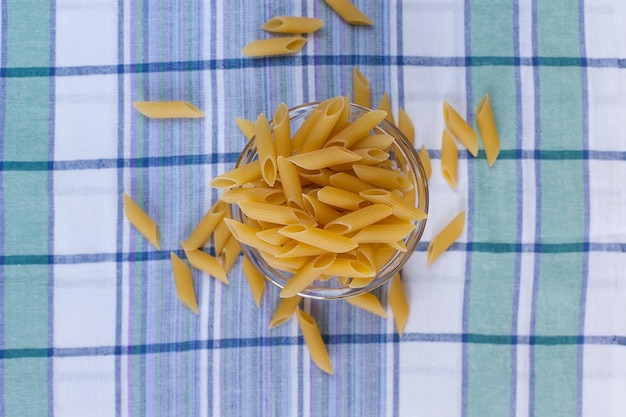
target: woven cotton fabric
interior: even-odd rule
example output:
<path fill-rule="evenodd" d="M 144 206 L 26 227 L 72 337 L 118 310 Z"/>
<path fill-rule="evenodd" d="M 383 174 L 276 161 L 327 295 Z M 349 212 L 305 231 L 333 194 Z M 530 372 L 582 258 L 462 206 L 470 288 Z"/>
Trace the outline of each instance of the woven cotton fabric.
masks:
<path fill-rule="evenodd" d="M 321 0 L 154 1 L 150 0 L 1 0 L 0 23 L 0 416 L 622 416 L 626 407 L 626 185 L 626 6 L 619 0 L 427 0 L 353 1 L 374 23 L 372 27 L 349 26 Z M 270 116 L 281 101 L 290 107 L 352 92 L 352 67 L 358 67 L 370 81 L 374 106 L 388 91 L 394 112 L 403 107 L 415 123 L 416 147 L 424 145 L 431 155 L 430 213 L 423 239 L 402 273 L 411 311 L 403 337 L 398 336 L 391 318 L 385 320 L 340 301 L 305 301 L 302 306 L 318 321 L 334 366 L 334 376 L 324 374 L 312 363 L 295 319 L 271 331 L 267 326 L 279 300 L 279 290 L 269 284 L 261 308 L 256 308 L 237 260 L 228 287 L 200 272 L 193 272 L 200 313 L 196 317 L 177 300 L 169 258 L 171 250 L 184 258 L 178 241 L 185 239 L 220 193 L 208 185 L 210 179 L 233 167 L 246 141 L 234 117 L 254 119 L 262 112 Z M 460 144 L 458 189 L 452 191 L 439 171 L 444 99 L 474 126 L 476 106 L 486 92 L 491 98 L 503 150 L 493 167 L 488 167 L 482 147 L 475 159 Z M 278 15 L 312 16 L 324 20 L 324 28 L 308 36 L 303 51 L 292 56 L 252 59 L 239 52 L 250 41 L 276 36 L 260 30 L 265 20 Z M 136 100 L 186 100 L 206 112 L 202 120 L 148 120 L 131 107 Z M 460 239 L 430 267 L 425 266 L 428 241 L 460 210 L 467 210 L 466 227 Z M 126 192 L 160 225 L 161 249 L 156 251 L 124 218 L 122 193 Z M 385 287 L 375 290 L 390 314 Z"/>

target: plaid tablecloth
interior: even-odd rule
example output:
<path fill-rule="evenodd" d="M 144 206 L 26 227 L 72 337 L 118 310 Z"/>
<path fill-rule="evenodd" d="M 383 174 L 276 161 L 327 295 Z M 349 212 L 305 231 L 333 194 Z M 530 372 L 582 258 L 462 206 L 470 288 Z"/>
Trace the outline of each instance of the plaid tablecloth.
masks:
<path fill-rule="evenodd" d="M 372 27 L 347 26 L 322 0 L 294 1 L 6 0 L 0 1 L 0 415 L 9 416 L 571 416 L 623 416 L 626 411 L 626 185 L 626 3 L 620 0 L 411 0 L 354 2 L 375 22 Z M 398 337 L 391 319 L 383 320 L 343 302 L 306 301 L 304 306 L 320 324 L 336 371 L 332 376 L 320 372 L 310 360 L 296 321 L 271 331 L 266 327 L 278 301 L 278 289 L 269 286 L 261 308 L 256 308 L 237 261 L 228 287 L 198 272 L 194 275 L 201 314 L 194 315 L 176 299 L 169 257 L 194 226 L 218 196 L 207 181 L 233 166 L 245 142 L 233 119 L 268 114 L 282 101 L 292 106 L 351 92 L 355 65 L 370 79 L 374 104 L 388 91 L 395 112 L 404 107 L 416 126 L 416 146 L 426 145 L 433 160 L 430 214 L 424 238 L 403 273 L 411 311 L 405 335 Z M 471 121 L 482 94 L 490 93 L 502 142 L 501 158 L 489 169 L 482 150 L 476 158 L 460 150 L 458 190 L 445 184 L 439 166 L 443 99 L 449 102 Z M 303 51 L 293 56 L 261 59 L 244 58 L 239 51 L 249 41 L 272 36 L 260 30 L 261 23 L 276 15 L 316 16 L 325 22 L 324 29 L 310 36 Z M 143 118 L 130 106 L 133 100 L 187 100 L 206 112 L 205 119 L 156 121 Z M 426 266 L 425 248 L 434 234 L 462 208 L 468 211 L 466 229 L 458 242 L 431 267 Z M 161 250 L 155 250 L 125 221 L 122 194 L 128 192 L 161 226 Z M 385 301 L 386 287 L 376 293 Z"/>

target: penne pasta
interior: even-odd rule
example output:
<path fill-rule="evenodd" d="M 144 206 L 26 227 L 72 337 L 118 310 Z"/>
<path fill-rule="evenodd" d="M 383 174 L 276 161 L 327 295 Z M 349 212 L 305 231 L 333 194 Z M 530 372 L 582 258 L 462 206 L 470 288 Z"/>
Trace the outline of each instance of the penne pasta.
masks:
<path fill-rule="evenodd" d="M 279 304 L 270 321 L 269 329 L 280 326 L 288 321 L 292 317 L 296 310 L 299 304 L 303 297 L 297 296 L 281 299 Z"/>
<path fill-rule="evenodd" d="M 387 317 L 385 310 L 380 301 L 374 294 L 370 293 L 365 293 L 360 295 L 352 297 L 347 298 L 346 301 L 351 304 L 357 307 L 370 312 L 383 318 Z"/>
<path fill-rule="evenodd" d="M 214 249 L 216 254 L 220 254 L 223 250 L 226 244 L 232 235 L 226 223 L 222 219 L 213 232 L 213 243 Z"/>
<path fill-rule="evenodd" d="M 255 268 L 247 256 L 244 256 L 242 262 L 242 269 L 247 281 L 253 297 L 255 303 L 257 307 L 260 307 L 266 288 L 266 280 L 264 276 Z"/>
<path fill-rule="evenodd" d="M 398 334 L 402 336 L 408 320 L 409 312 L 409 308 L 403 285 L 401 278 L 400 273 L 397 273 L 391 280 L 388 292 L 388 302 L 391 308 Z"/>
<path fill-rule="evenodd" d="M 414 126 L 411 119 L 408 115 L 404 110 L 405 109 L 400 108 L 398 116 L 398 128 L 404 135 L 411 144 L 414 144 L 415 139 L 415 135 Z"/>
<path fill-rule="evenodd" d="M 458 151 L 454 140 L 448 130 L 444 129 L 442 137 L 441 164 L 441 169 L 443 177 L 452 189 L 456 189 L 457 179 Z"/>
<path fill-rule="evenodd" d="M 277 159 L 277 165 L 282 187 L 286 198 L 287 204 L 291 206 L 295 204 L 297 207 L 302 208 L 304 207 L 302 196 L 302 188 L 299 175 L 297 170 L 289 160 L 280 155 Z"/>
<path fill-rule="evenodd" d="M 408 222 L 397 224 L 390 224 L 370 225 L 363 228 L 351 238 L 351 239 L 359 244 L 364 243 L 384 243 L 391 244 L 403 239 L 411 233 L 415 228 L 415 224 Z"/>
<path fill-rule="evenodd" d="M 280 293 L 280 298 L 287 298 L 295 296 L 302 291 L 314 281 L 320 277 L 333 263 L 336 257 L 336 253 L 326 253 L 321 255 L 314 257 L 292 276 Z"/>
<path fill-rule="evenodd" d="M 325 272 L 326 275 L 331 276 L 364 278 L 375 276 L 376 272 L 371 266 L 359 260 L 342 257 L 337 257 L 333 263 L 328 268 Z"/>
<path fill-rule="evenodd" d="M 399 172 L 382 168 L 358 164 L 354 164 L 353 168 L 358 178 L 364 181 L 388 190 L 398 189 L 403 191 L 407 191 L 413 188 L 412 184 L 406 176 Z"/>
<path fill-rule="evenodd" d="M 125 215 L 129 221 L 141 235 L 143 235 L 158 251 L 160 248 L 158 227 L 152 218 L 135 203 L 130 196 L 125 193 L 123 194 Z"/>
<path fill-rule="evenodd" d="M 377 165 L 389 159 L 389 155 L 387 152 L 375 147 L 370 148 L 362 148 L 354 149 L 353 152 L 361 157 L 358 164 L 365 165 Z M 335 167 L 331 167 L 335 170 L 346 171 L 350 170 L 353 167 L 351 166 Z"/>
<path fill-rule="evenodd" d="M 319 149 L 324 144 L 339 118 L 343 114 L 344 102 L 344 98 L 340 96 L 328 100 L 327 104 L 323 108 L 317 118 L 311 130 L 311 131 L 302 145 L 297 148 L 301 154 Z"/>
<path fill-rule="evenodd" d="M 364 14 L 353 4 L 348 0 L 324 0 L 343 20 L 350 24 L 355 25 L 371 25 L 374 23 Z"/>
<path fill-rule="evenodd" d="M 270 19 L 263 24 L 261 28 L 266 31 L 276 33 L 296 34 L 299 33 L 312 33 L 323 27 L 323 21 L 317 18 L 289 16 L 277 16 Z"/>
<path fill-rule="evenodd" d="M 283 204 L 286 200 L 283 190 L 275 188 L 263 187 L 247 187 L 245 188 L 238 188 L 226 190 L 220 197 L 221 200 L 229 204 L 237 204 L 242 201 L 251 201 L 264 202 L 272 204 Z"/>
<path fill-rule="evenodd" d="M 276 159 L 276 155 L 273 141 L 269 124 L 265 114 L 261 113 L 257 119 L 255 125 L 255 138 L 262 177 L 267 184 L 271 187 L 273 186 L 276 179 L 277 172 Z"/>
<path fill-rule="evenodd" d="M 474 130 L 458 113 L 449 103 L 445 102 L 444 103 L 443 109 L 445 125 L 454 136 L 457 139 L 463 144 L 474 157 L 477 156 L 478 148 L 478 141 L 476 133 Z"/>
<path fill-rule="evenodd" d="M 369 205 L 369 202 L 357 194 L 341 189 L 330 186 L 327 186 L 320 189 L 317 193 L 317 198 L 324 203 L 337 208 L 347 210 L 354 211 Z"/>
<path fill-rule="evenodd" d="M 204 113 L 196 107 L 190 103 L 185 101 L 135 101 L 133 104 L 134 108 L 140 113 L 146 117 L 155 119 L 178 118 L 204 118 Z"/>
<path fill-rule="evenodd" d="M 385 120 L 395 125 L 395 121 L 393 115 L 390 101 L 389 96 L 387 92 L 384 92 L 383 96 L 377 107 L 378 109 L 386 112 L 386 115 Z"/>
<path fill-rule="evenodd" d="M 273 268 L 294 274 L 300 270 L 308 261 L 312 258 L 308 256 L 300 257 L 273 257 L 270 255 L 264 255 L 263 257 L 268 264 Z"/>
<path fill-rule="evenodd" d="M 327 252 L 327 249 L 314 246 L 289 238 L 290 240 L 289 242 L 283 245 L 276 256 L 278 258 L 296 258 L 321 255 Z"/>
<path fill-rule="evenodd" d="M 262 178 L 261 166 L 259 160 L 255 160 L 255 161 L 233 169 L 212 179 L 210 183 L 211 187 L 218 188 L 232 188 L 241 186 L 250 182 L 258 180 Z"/>
<path fill-rule="evenodd" d="M 288 109 L 285 103 L 281 103 L 277 108 L 273 116 L 273 130 L 275 151 L 277 156 L 289 157 L 291 154 L 291 143 L 290 122 Z"/>
<path fill-rule="evenodd" d="M 239 204 L 241 211 L 248 217 L 255 220 L 264 221 L 284 225 L 296 223 L 311 225 L 315 225 L 316 221 L 312 218 L 303 210 L 286 206 L 279 206 L 267 203 L 248 201 L 241 201 Z"/>
<path fill-rule="evenodd" d="M 430 242 L 427 249 L 427 264 L 430 265 L 444 252 L 459 238 L 463 230 L 465 223 L 465 211 L 461 211 L 458 215 L 443 228 Z"/>
<path fill-rule="evenodd" d="M 197 249 L 204 245 L 209 239 L 211 234 L 224 217 L 228 210 L 228 205 L 223 201 L 219 200 L 215 203 L 214 203 L 194 229 L 187 240 L 181 244 L 185 251 Z"/>
<path fill-rule="evenodd" d="M 361 160 L 363 158 L 356 153 L 346 148 L 338 146 L 334 146 L 332 147 L 319 149 L 291 156 L 287 160 L 300 167 L 307 170 L 317 170 L 345 163 L 349 163 Z"/>
<path fill-rule="evenodd" d="M 333 374 L 333 367 L 331 361 L 317 325 L 312 317 L 300 309 L 296 309 L 296 315 L 298 319 L 299 326 L 306 342 L 312 360 L 321 370 L 329 374 Z"/>
<path fill-rule="evenodd" d="M 426 175 L 427 180 L 431 178 L 430 177 L 432 170 L 430 158 L 428 152 L 424 146 L 422 145 L 418 154 Z"/>
<path fill-rule="evenodd" d="M 382 220 L 391 215 L 393 211 L 392 207 L 382 204 L 373 204 L 363 208 L 350 212 L 328 223 L 324 228 L 324 229 L 341 235 L 359 230 L 367 226 Z"/>
<path fill-rule="evenodd" d="M 476 119 L 478 127 L 482 140 L 487 160 L 489 166 L 493 165 L 500 151 L 500 141 L 489 95 L 485 94 L 479 103 L 476 115 Z"/>
<path fill-rule="evenodd" d="M 371 101 L 370 84 L 367 78 L 362 73 L 358 68 L 354 67 L 353 70 L 353 85 L 354 103 L 361 106 L 371 109 Z"/>
<path fill-rule="evenodd" d="M 292 240 L 278 233 L 278 231 L 282 226 L 277 227 L 270 228 L 261 230 L 256 233 L 258 237 L 270 244 L 278 246 L 284 245 Z"/>
<path fill-rule="evenodd" d="M 380 204 L 384 204 L 390 207 L 393 215 L 401 219 L 409 221 L 418 220 L 422 220 L 426 218 L 426 214 L 420 209 L 411 204 L 407 203 L 404 198 L 397 194 L 383 189 L 371 189 L 360 192 L 359 195 L 362 197 L 373 203 Z"/>
<path fill-rule="evenodd" d="M 342 215 L 342 213 L 329 205 L 320 201 L 320 200 L 315 197 L 310 195 L 304 194 L 303 197 L 304 208 L 318 223 L 320 225 L 324 226 Z"/>
<path fill-rule="evenodd" d="M 227 275 L 232 268 L 238 257 L 241 252 L 241 247 L 238 241 L 235 236 L 231 236 L 226 243 L 222 251 L 219 255 L 220 257 L 220 261 L 225 271 Z"/>
<path fill-rule="evenodd" d="M 330 183 L 333 187 L 341 189 L 357 194 L 363 191 L 375 188 L 372 184 L 367 183 L 361 180 L 357 177 L 346 172 L 338 172 L 330 177 Z"/>
<path fill-rule="evenodd" d="M 193 250 L 185 250 L 185 254 L 190 264 L 195 268 L 202 271 L 219 280 L 225 284 L 229 284 L 229 281 L 223 267 L 217 259 L 198 249 Z"/>
<path fill-rule="evenodd" d="M 300 177 L 312 183 L 323 187 L 330 185 L 330 177 L 335 173 L 330 170 L 325 168 L 315 170 L 307 170 L 300 167 L 298 170 Z"/>
<path fill-rule="evenodd" d="M 291 54 L 297 53 L 303 48 L 306 43 L 306 39 L 300 36 L 291 36 L 287 37 L 276 37 L 268 39 L 257 40 L 249 43 L 242 49 L 241 54 L 253 57 L 273 56 Z"/>
<path fill-rule="evenodd" d="M 391 145 L 394 141 L 393 137 L 387 134 L 372 134 L 364 137 L 355 143 L 350 147 L 351 150 L 355 150 L 363 148 L 377 148 L 383 150 L 387 150 Z"/>
<path fill-rule="evenodd" d="M 347 237 L 308 225 L 300 224 L 292 224 L 279 229 L 279 233 L 303 243 L 320 248 L 332 253 L 343 253 L 352 250 L 358 246 L 357 242 Z"/>
<path fill-rule="evenodd" d="M 333 136 L 337 133 L 342 130 L 350 124 L 350 107 L 351 103 L 349 93 L 343 97 L 343 108 L 342 112 L 330 133 L 329 136 Z"/>
<path fill-rule="evenodd" d="M 308 117 L 307 117 L 296 131 L 291 139 L 291 150 L 299 150 L 306 140 L 306 139 L 311 132 L 317 120 L 320 116 L 325 110 L 325 108 L 329 103 L 328 99 L 318 104 Z"/>
<path fill-rule="evenodd" d="M 326 141 L 323 146 L 325 147 L 334 146 L 342 146 L 346 148 L 350 148 L 355 143 L 370 133 L 386 116 L 386 112 L 381 110 L 375 110 L 364 114 L 359 117 L 342 130 Z"/>
<path fill-rule="evenodd" d="M 253 138 L 255 134 L 255 123 L 252 121 L 242 118 L 236 118 L 235 120 L 237 125 L 241 131 L 246 137 L 249 140 Z"/>
<path fill-rule="evenodd" d="M 170 257 L 173 274 L 178 297 L 181 302 L 184 305 L 196 314 L 199 314 L 199 311 L 196 299 L 191 271 L 187 266 L 174 252 L 170 252 Z"/>
<path fill-rule="evenodd" d="M 231 219 L 225 218 L 224 220 L 231 232 L 233 236 L 238 242 L 276 256 L 280 248 L 278 245 L 273 245 L 263 240 L 256 234 L 259 230 L 247 225 Z"/>

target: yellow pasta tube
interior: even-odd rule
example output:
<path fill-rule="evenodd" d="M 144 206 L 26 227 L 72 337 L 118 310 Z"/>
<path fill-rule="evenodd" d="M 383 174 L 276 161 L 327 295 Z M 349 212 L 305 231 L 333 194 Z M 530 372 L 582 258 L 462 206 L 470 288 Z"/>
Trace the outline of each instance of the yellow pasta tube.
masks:
<path fill-rule="evenodd" d="M 185 250 L 185 254 L 190 264 L 194 267 L 216 278 L 225 284 L 229 284 L 229 281 L 223 267 L 217 259 L 199 249 L 192 250 Z"/>
<path fill-rule="evenodd" d="M 444 120 L 446 126 L 454 136 L 457 139 L 466 147 L 473 156 L 476 156 L 478 151 L 478 141 L 476 133 L 474 130 L 458 113 L 449 103 L 444 102 L 443 108 Z"/>
<path fill-rule="evenodd" d="M 303 153 L 315 150 L 321 148 L 325 142 L 340 116 L 343 114 L 344 102 L 344 98 L 340 96 L 328 100 L 328 102 L 316 119 L 315 124 L 303 144 L 299 148 L 299 152 Z"/>
<path fill-rule="evenodd" d="M 210 183 L 211 187 L 218 188 L 232 188 L 241 186 L 250 182 L 258 180 L 262 178 L 261 166 L 259 160 L 255 160 L 255 161 L 233 169 L 212 179 Z"/>
<path fill-rule="evenodd" d="M 262 25 L 262 29 L 269 32 L 278 33 L 296 34 L 299 33 L 313 33 L 323 27 L 323 21 L 317 18 L 289 16 L 277 16 L 268 20 Z"/>
<path fill-rule="evenodd" d="M 241 131 L 246 137 L 249 140 L 253 138 L 255 134 L 255 123 L 252 121 L 242 118 L 236 118 L 235 120 L 237 125 Z"/>
<path fill-rule="evenodd" d="M 310 257 L 280 257 L 282 258 L 273 257 L 268 254 L 263 255 L 263 257 L 268 264 L 273 268 L 277 269 L 291 273 L 295 273 L 301 269 L 310 259 Z"/>
<path fill-rule="evenodd" d="M 258 231 L 257 236 L 270 244 L 278 246 L 283 245 L 291 241 L 291 239 L 284 236 L 277 232 L 283 226 L 279 226 L 275 227 Z"/>
<path fill-rule="evenodd" d="M 350 121 L 350 107 L 351 103 L 349 93 L 343 97 L 344 104 L 343 102 L 343 110 L 334 126 L 329 135 L 329 136 L 333 136 L 337 133 L 342 130 L 349 125 Z"/>
<path fill-rule="evenodd" d="M 134 202 L 131 197 L 125 193 L 123 194 L 124 204 L 124 209 L 126 216 L 129 221 L 158 251 L 160 248 L 158 227 L 153 219 Z"/>
<path fill-rule="evenodd" d="M 216 227 L 213 233 L 213 241 L 214 249 L 216 254 L 220 254 L 224 248 L 228 240 L 232 235 L 227 225 L 224 221 L 221 221 Z"/>
<path fill-rule="evenodd" d="M 329 205 L 320 201 L 316 197 L 309 195 L 305 194 L 303 195 L 304 209 L 310 214 L 311 214 L 318 224 L 325 225 L 342 215 L 340 211 L 336 210 Z"/>
<path fill-rule="evenodd" d="M 248 217 L 255 220 L 287 225 L 287 224 L 298 223 L 312 225 L 316 224 L 315 220 L 310 217 L 307 213 L 299 209 L 286 206 L 279 206 L 267 203 L 251 201 L 241 201 L 239 204 L 241 211 Z"/>
<path fill-rule="evenodd" d="M 326 168 L 319 169 L 315 170 L 308 170 L 301 168 L 298 171 L 301 178 L 311 182 L 322 187 L 330 185 L 330 178 L 333 174 L 333 172 Z"/>
<path fill-rule="evenodd" d="M 395 123 L 393 115 L 390 101 L 389 96 L 387 92 L 384 92 L 383 96 L 380 101 L 378 105 L 378 109 L 381 110 L 385 111 L 387 114 L 385 118 L 387 121 L 395 125 Z"/>
<path fill-rule="evenodd" d="M 264 113 L 261 113 L 257 119 L 255 125 L 255 134 L 258 157 L 261 165 L 260 167 L 263 179 L 270 187 L 273 186 L 276 179 L 277 170 L 276 161 L 276 154 L 270 128 L 269 123 Z"/>
<path fill-rule="evenodd" d="M 304 206 L 302 198 L 302 188 L 299 175 L 297 170 L 292 163 L 281 155 L 277 159 L 277 166 L 283 190 L 287 200 L 288 205 L 294 204 L 301 208 Z"/>
<path fill-rule="evenodd" d="M 444 129 L 442 137 L 441 164 L 442 175 L 451 187 L 452 189 L 456 189 L 457 179 L 458 151 L 454 140 L 448 130 Z"/>
<path fill-rule="evenodd" d="M 409 312 L 409 306 L 406 297 L 400 274 L 396 272 L 396 275 L 392 278 L 388 292 L 388 302 L 391 308 L 394 318 L 395 325 L 399 335 L 402 336 L 408 320 Z"/>
<path fill-rule="evenodd" d="M 305 118 L 303 122 L 300 126 L 296 131 L 291 139 L 291 146 L 292 150 L 299 150 L 304 143 L 314 127 L 317 120 L 325 110 L 325 108 L 329 103 L 329 99 L 318 104 L 308 117 Z"/>
<path fill-rule="evenodd" d="M 398 127 L 400 131 L 401 131 L 411 144 L 414 144 L 415 137 L 415 133 L 414 126 L 410 118 L 404 109 L 400 108 L 398 118 Z"/>
<path fill-rule="evenodd" d="M 220 255 L 220 261 L 224 269 L 227 274 L 232 268 L 238 257 L 241 252 L 241 247 L 238 241 L 235 236 L 231 236 L 226 243 Z"/>
<path fill-rule="evenodd" d="M 370 84 L 368 80 L 362 72 L 358 68 L 354 67 L 353 70 L 353 84 L 354 104 L 360 105 L 369 109 L 371 108 L 371 99 Z"/>
<path fill-rule="evenodd" d="M 325 272 L 326 275 L 330 276 L 347 277 L 364 278 L 373 276 L 377 273 L 371 266 L 359 260 L 341 257 L 337 257 L 330 267 Z"/>
<path fill-rule="evenodd" d="M 403 239 L 415 229 L 415 224 L 406 221 L 405 223 L 391 224 L 370 225 L 363 228 L 355 235 L 350 238 L 359 244 L 364 243 L 386 243 L 388 244 L 397 242 L 399 240 Z"/>
<path fill-rule="evenodd" d="M 379 189 L 369 189 L 359 193 L 360 196 L 374 203 L 380 204 L 384 204 L 390 207 L 393 215 L 401 219 L 410 221 L 415 220 L 422 220 L 426 218 L 426 214 L 420 209 L 408 203 L 400 196 L 387 190 Z"/>
<path fill-rule="evenodd" d="M 461 211 L 452 221 L 445 226 L 443 230 L 438 233 L 431 241 L 427 249 L 427 262 L 429 266 L 459 238 L 463 230 L 465 223 L 465 211 Z"/>
<path fill-rule="evenodd" d="M 479 104 L 476 115 L 476 119 L 482 140 L 489 167 L 492 166 L 496 159 L 500 151 L 500 141 L 489 95 L 485 94 Z"/>
<path fill-rule="evenodd" d="M 296 314 L 300 328 L 309 351 L 312 360 L 321 370 L 329 374 L 333 374 L 333 367 L 328 352 L 324 343 L 319 329 L 316 323 L 312 317 L 300 309 L 296 309 Z"/>
<path fill-rule="evenodd" d="M 292 316 L 295 312 L 299 304 L 303 297 L 297 296 L 283 299 L 282 298 L 279 304 L 270 321 L 269 328 L 277 327 L 287 322 Z"/>
<path fill-rule="evenodd" d="M 376 134 L 370 135 L 364 137 L 355 143 L 350 147 L 351 150 L 355 150 L 363 148 L 377 148 L 383 150 L 387 150 L 395 140 L 392 136 L 385 134 Z"/>
<path fill-rule="evenodd" d="M 315 257 L 308 262 L 297 272 L 290 278 L 280 293 L 280 298 L 288 298 L 297 295 L 315 280 L 319 278 L 332 264 L 335 261 L 336 255 L 335 253 L 326 253 Z"/>
<path fill-rule="evenodd" d="M 306 43 L 306 39 L 300 36 L 291 36 L 287 37 L 276 37 L 268 39 L 257 40 L 249 43 L 241 50 L 242 54 L 252 57 L 274 56 L 279 55 L 293 54 L 298 52 L 303 48 Z"/>
<path fill-rule="evenodd" d="M 359 117 L 342 130 L 326 141 L 323 147 L 334 146 L 341 146 L 349 148 L 360 139 L 367 135 L 373 129 L 386 117 L 386 112 L 381 110 L 376 110 L 365 113 Z"/>
<path fill-rule="evenodd" d="M 253 297 L 255 303 L 257 307 L 260 307 L 266 288 L 266 281 L 264 276 L 254 267 L 249 259 L 244 255 L 242 262 L 242 269 L 247 281 Z"/>
<path fill-rule="evenodd" d="M 155 119 L 178 118 L 200 118 L 204 117 L 204 113 L 190 103 L 185 101 L 136 101 L 132 103 L 136 110 L 146 117 Z"/>
<path fill-rule="evenodd" d="M 367 183 L 361 180 L 355 176 L 344 172 L 338 172 L 330 177 L 330 182 L 332 186 L 341 189 L 357 194 L 363 191 L 375 188 L 372 184 Z"/>
<path fill-rule="evenodd" d="M 342 253 L 347 252 L 359 246 L 355 241 L 347 237 L 308 225 L 300 224 L 292 224 L 279 229 L 279 233 L 303 243 L 323 249 L 329 252 L 338 253 Z"/>
<path fill-rule="evenodd" d="M 382 220 L 391 215 L 393 211 L 392 207 L 382 204 L 373 204 L 343 215 L 327 224 L 323 229 L 340 234 L 344 234 L 362 229 L 364 227 Z"/>
<path fill-rule="evenodd" d="M 286 200 L 283 190 L 275 188 L 263 187 L 248 187 L 246 188 L 238 188 L 226 190 L 220 197 L 221 200 L 229 204 L 237 204 L 242 201 L 251 201 L 264 202 L 272 204 L 283 204 Z"/>
<path fill-rule="evenodd" d="M 347 298 L 346 301 L 351 304 L 357 307 L 372 313 L 379 316 L 383 318 L 387 317 L 385 310 L 380 301 L 374 294 L 370 293 L 365 293 L 360 295 L 352 297 Z"/>
<path fill-rule="evenodd" d="M 348 0 L 324 0 L 343 20 L 350 24 L 355 25 L 371 25 L 374 23 L 353 4 Z"/>
<path fill-rule="evenodd" d="M 419 152 L 419 157 L 425 172 L 427 180 L 429 179 L 432 172 L 432 170 L 430 158 L 427 149 L 422 145 Z"/>
<path fill-rule="evenodd" d="M 354 152 L 346 148 L 338 146 L 334 146 L 332 147 L 324 148 L 294 155 L 287 158 L 290 162 L 302 168 L 309 170 L 316 170 L 345 163 L 348 163 L 358 161 L 362 159 L 362 157 Z"/>
<path fill-rule="evenodd" d="M 392 189 L 398 189 L 404 191 L 412 190 L 413 186 L 407 177 L 403 174 L 399 172 L 378 167 L 356 164 L 353 167 L 354 171 L 359 178 L 364 181 L 385 189 L 391 190 Z"/>
<path fill-rule="evenodd" d="M 203 245 L 209 240 L 211 234 L 226 214 L 228 210 L 228 206 L 224 201 L 218 200 L 206 213 L 194 229 L 188 239 L 184 242 L 182 244 L 183 249 L 188 250 L 192 250 L 200 248 Z"/>
<path fill-rule="evenodd" d="M 291 143 L 290 122 L 288 108 L 284 102 L 277 107 L 273 116 L 273 130 L 275 151 L 277 156 L 289 157 L 291 154 Z"/>
<path fill-rule="evenodd" d="M 317 256 L 326 253 L 327 249 L 314 246 L 292 239 L 291 241 L 283 245 L 276 256 L 278 258 L 291 258 L 300 257 Z"/>
<path fill-rule="evenodd" d="M 199 314 L 193 283 L 192 275 L 190 270 L 187 266 L 174 252 L 170 252 L 170 257 L 173 274 L 178 297 L 182 304 L 191 310 L 196 314 Z"/>
<path fill-rule="evenodd" d="M 225 218 L 224 221 L 227 225 L 235 239 L 241 243 L 259 250 L 273 255 L 277 254 L 280 248 L 276 245 L 273 245 L 260 238 L 257 234 L 259 230 L 252 227 L 231 219 Z"/>
<path fill-rule="evenodd" d="M 354 211 L 364 207 L 370 203 L 357 194 L 331 186 L 326 186 L 317 191 L 317 198 L 321 201 L 334 207 L 346 210 Z"/>

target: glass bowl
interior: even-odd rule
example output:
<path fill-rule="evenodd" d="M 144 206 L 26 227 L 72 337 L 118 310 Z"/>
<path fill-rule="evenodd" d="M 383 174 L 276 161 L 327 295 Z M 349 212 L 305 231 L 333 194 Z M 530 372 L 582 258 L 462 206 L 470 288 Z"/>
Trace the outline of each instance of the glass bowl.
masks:
<path fill-rule="evenodd" d="M 298 295 L 316 299 L 342 299 L 369 292 L 382 285 L 394 276 L 404 265 L 413 253 L 423 233 L 426 223 L 426 219 L 412 222 L 417 226 L 403 241 L 407 248 L 406 252 L 396 251 L 390 259 L 378 272 L 369 285 L 361 288 L 353 288 L 337 277 L 315 281 Z M 428 185 L 424 168 L 413 146 L 397 127 L 385 120 L 373 129 L 373 133 L 390 135 L 394 139 L 388 151 L 390 160 L 397 164 L 397 169 L 407 176 L 415 190 L 415 206 L 428 214 Z M 269 265 L 257 249 L 241 244 L 242 250 L 254 266 L 271 282 L 282 289 L 293 274 L 276 269 Z M 297 106 L 289 110 L 289 115 L 292 135 L 303 122 L 313 111 L 319 103 L 315 102 Z M 254 138 L 252 138 L 241 153 L 236 166 L 241 166 L 258 159 L 257 151 Z M 350 122 L 372 110 L 355 104 L 351 104 L 350 113 Z M 237 204 L 231 204 L 232 218 L 244 223 L 250 223 Z"/>

